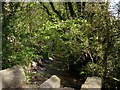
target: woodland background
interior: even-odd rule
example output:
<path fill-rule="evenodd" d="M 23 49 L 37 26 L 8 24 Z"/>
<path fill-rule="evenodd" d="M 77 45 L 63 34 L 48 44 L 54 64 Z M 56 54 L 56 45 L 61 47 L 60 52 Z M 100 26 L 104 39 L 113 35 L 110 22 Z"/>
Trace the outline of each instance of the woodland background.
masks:
<path fill-rule="evenodd" d="M 18 64 L 24 67 L 31 65 L 31 62 L 37 58 L 40 58 L 44 60 L 48 59 L 50 57 L 54 57 L 62 61 L 64 65 L 70 72 L 78 77 L 97 76 L 101 77 L 103 80 L 103 87 L 108 88 L 120 88 L 120 20 L 119 16 L 120 12 L 120 2 L 114 7 L 117 12 L 117 17 L 113 16 L 109 10 L 108 12 L 109 3 L 101 2 L 97 3 L 93 2 L 31 2 L 27 3 L 23 2 L 12 2 L 8 3 L 2 2 L 2 69 L 8 68 L 14 65 Z"/>

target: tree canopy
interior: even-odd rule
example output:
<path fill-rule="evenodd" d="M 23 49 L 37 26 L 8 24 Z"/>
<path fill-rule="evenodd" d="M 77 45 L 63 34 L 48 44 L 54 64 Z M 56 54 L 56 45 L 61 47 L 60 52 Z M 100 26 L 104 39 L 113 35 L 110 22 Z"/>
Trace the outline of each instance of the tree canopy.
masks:
<path fill-rule="evenodd" d="M 99 76 L 103 78 L 103 88 L 115 88 L 120 86 L 120 19 L 112 16 L 108 10 L 109 3 L 101 2 L 102 3 L 92 2 L 31 2 L 27 3 L 23 2 L 11 2 L 7 3 L 3 2 L 2 5 L 2 40 L 2 50 L 3 56 L 2 58 L 3 62 L 2 69 L 7 68 L 17 64 L 24 66 L 26 65 L 30 65 L 32 61 L 36 58 L 48 59 L 51 55 L 61 60 L 68 69 L 79 77 L 83 75 L 86 76 Z M 118 13 L 119 15 L 119 9 L 117 9 Z M 119 7 L 119 3 L 117 6 Z"/>

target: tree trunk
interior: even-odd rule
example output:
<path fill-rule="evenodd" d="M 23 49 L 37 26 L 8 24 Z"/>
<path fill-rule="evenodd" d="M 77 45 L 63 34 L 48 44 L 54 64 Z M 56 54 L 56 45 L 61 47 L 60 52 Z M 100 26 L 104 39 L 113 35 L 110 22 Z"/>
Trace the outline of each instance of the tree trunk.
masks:
<path fill-rule="evenodd" d="M 64 20 L 64 19 L 60 14 L 60 12 L 56 10 L 53 4 L 53 2 L 50 2 L 50 4 L 52 8 L 52 9 L 58 16 L 60 20 Z"/>
<path fill-rule="evenodd" d="M 71 2 L 68 2 L 68 5 L 71 17 L 74 18 L 76 17 L 75 13 L 73 9 L 72 4 Z"/>

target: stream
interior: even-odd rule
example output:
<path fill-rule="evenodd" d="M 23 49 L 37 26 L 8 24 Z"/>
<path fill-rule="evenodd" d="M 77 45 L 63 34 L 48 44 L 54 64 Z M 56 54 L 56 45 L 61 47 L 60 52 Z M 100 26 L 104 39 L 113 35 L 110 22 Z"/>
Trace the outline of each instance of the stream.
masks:
<path fill-rule="evenodd" d="M 30 84 L 34 87 L 38 87 L 39 89 L 40 84 L 41 84 L 48 79 L 53 75 L 54 75 L 58 76 L 61 80 L 61 88 L 67 87 L 68 88 L 73 88 L 75 90 L 80 90 L 82 84 L 79 79 L 76 79 L 75 76 L 71 75 L 69 71 L 68 73 L 68 70 L 63 69 L 65 68 L 63 63 L 59 60 L 46 60 L 41 64 L 43 65 L 38 64 L 36 70 L 32 70 L 31 74 L 29 75 L 31 76 L 30 79 Z"/>

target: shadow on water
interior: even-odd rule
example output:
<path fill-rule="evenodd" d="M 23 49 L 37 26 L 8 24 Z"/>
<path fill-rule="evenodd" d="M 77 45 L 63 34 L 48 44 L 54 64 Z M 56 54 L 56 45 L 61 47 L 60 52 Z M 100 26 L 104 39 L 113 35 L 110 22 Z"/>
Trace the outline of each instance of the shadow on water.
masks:
<path fill-rule="evenodd" d="M 76 90 L 80 90 L 81 86 L 83 82 L 82 81 L 81 83 L 79 78 L 76 79 L 75 75 L 73 75 L 66 69 L 64 69 L 64 66 L 62 62 L 58 60 L 53 60 L 55 61 L 50 61 L 44 62 L 44 67 L 39 69 L 37 72 L 38 75 L 39 73 L 39 81 L 37 82 L 42 81 L 44 81 L 42 83 L 46 80 L 53 75 L 54 75 L 58 76 L 61 80 L 61 87 L 65 87 L 74 88 Z M 36 80 L 38 80 L 37 77 Z M 45 80 L 40 80 L 43 79 Z"/>

